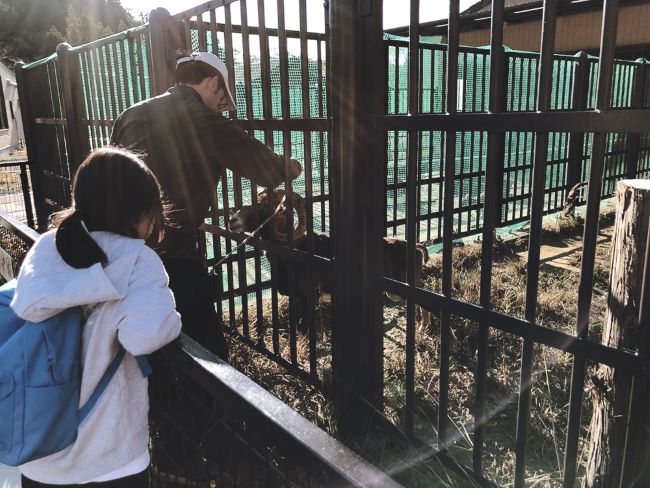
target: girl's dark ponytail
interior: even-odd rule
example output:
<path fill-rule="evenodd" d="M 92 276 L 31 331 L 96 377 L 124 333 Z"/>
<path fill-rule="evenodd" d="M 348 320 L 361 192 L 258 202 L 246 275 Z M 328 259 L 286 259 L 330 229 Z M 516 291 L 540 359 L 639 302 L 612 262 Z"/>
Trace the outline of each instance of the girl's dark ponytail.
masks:
<path fill-rule="evenodd" d="M 107 257 L 105 253 L 87 231 L 82 222 L 82 211 L 71 208 L 66 211 L 67 215 L 58 215 L 57 223 L 58 229 L 56 233 L 55 240 L 57 250 L 65 262 L 76 269 L 87 268 L 96 263 L 107 263 Z"/>

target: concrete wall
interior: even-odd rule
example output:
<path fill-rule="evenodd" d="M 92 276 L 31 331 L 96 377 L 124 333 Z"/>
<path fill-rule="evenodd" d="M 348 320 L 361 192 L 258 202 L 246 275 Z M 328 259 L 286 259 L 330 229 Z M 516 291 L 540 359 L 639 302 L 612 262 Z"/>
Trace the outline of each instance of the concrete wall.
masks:
<path fill-rule="evenodd" d="M 574 52 L 585 50 L 599 49 L 600 44 L 600 33 L 602 21 L 602 10 L 560 16 L 557 20 L 555 48 L 555 52 Z M 650 45 L 650 1 L 645 4 L 624 6 L 620 7 L 617 37 L 617 46 Z M 513 49 L 533 51 L 539 51 L 541 33 L 540 28 L 541 20 L 533 20 L 525 22 L 506 23 L 504 27 L 504 44 Z M 490 41 L 490 28 L 485 28 L 460 33 L 460 43 L 464 45 L 488 45 Z"/>
<path fill-rule="evenodd" d="M 8 128 L 0 129 L 0 154 L 6 153 L 17 147 L 24 138 L 21 115 L 18 96 L 18 92 L 13 71 L 0 62 L 0 81 L 4 95 L 4 104 L 7 116 Z"/>

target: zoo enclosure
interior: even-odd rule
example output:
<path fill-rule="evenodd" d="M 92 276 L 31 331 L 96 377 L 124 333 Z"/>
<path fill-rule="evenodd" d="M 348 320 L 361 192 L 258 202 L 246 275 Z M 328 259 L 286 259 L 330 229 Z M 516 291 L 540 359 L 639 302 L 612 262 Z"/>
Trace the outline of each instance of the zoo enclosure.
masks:
<path fill-rule="evenodd" d="M 481 323 L 473 470 L 480 476 L 483 448 L 485 359 L 491 326 L 524 339 L 516 478 L 519 486 L 525 463 L 527 401 L 532 344 L 540 343 L 576 354 L 565 476 L 567 487 L 575 473 L 578 412 L 586 358 L 618 366 L 627 371 L 644 371 L 646 358 L 587 342 L 598 197 L 612 192 L 613 182 L 600 186 L 604 170 L 606 183 L 624 174 L 648 174 L 647 110 L 648 102 L 647 64 L 612 61 L 612 31 L 604 31 L 601 64 L 585 56 L 552 58 L 548 40 L 541 54 L 508 52 L 501 47 L 502 1 L 493 3 L 493 41 L 490 50 L 460 47 L 455 39 L 457 14 L 452 8 L 448 47 L 419 42 L 416 17 L 412 18 L 409 42 L 383 39 L 380 0 L 331 4 L 330 17 L 337 30 L 331 38 L 327 21 L 319 33 L 307 32 L 306 0 L 299 1 L 300 31 L 284 28 L 284 1 L 278 2 L 278 28 L 266 28 L 263 1 L 257 1 L 257 26 L 248 26 L 246 0 L 211 2 L 172 17 L 159 10 L 152 12 L 150 24 L 77 48 L 61 46 L 56 55 L 18 70 L 24 99 L 29 158 L 39 175 L 34 182 L 40 226 L 50 212 L 69 203 L 69 177 L 89 149 L 106 144 L 112 120 L 126 107 L 169 87 L 176 48 L 210 49 L 226 57 L 237 99 L 237 121 L 271 146 L 305 162 L 304 176 L 292 188 L 305 191 L 308 213 L 308 243 L 316 229 L 336 233 L 331 256 L 314 256 L 311 243 L 305 251 L 255 239 L 220 267 L 225 279 L 218 290 L 217 308 L 233 335 L 324 390 L 324 368 L 318 361 L 318 351 L 333 349 L 334 377 L 339 395 L 346 385 L 371 402 L 381 404 L 381 291 L 385 289 L 407 297 L 407 377 L 405 433 L 413 435 L 414 307 L 416 303 L 440 314 L 442 322 L 439 446 L 447 445 L 447 408 L 450 313 Z M 573 183 L 590 179 L 582 281 L 575 337 L 534 324 L 541 215 L 559 208 Z M 307 270 L 315 287 L 314 271 L 332 274 L 336 284 L 332 344 L 318 344 L 314 326 L 314 303 L 307 303 L 305 319 L 309 333 L 309 358 L 306 365 L 297 357 L 296 300 L 289 301 L 289 335 L 281 333 L 275 273 L 264 273 L 262 250 L 287 257 L 292 275 L 298 265 Z M 490 298 L 493 230 L 501 225 L 527 219 L 531 220 L 526 319 L 491 311 Z M 443 294 L 414 287 L 414 247 L 409 248 L 407 284 L 384 278 L 375 265 L 382 260 L 381 235 L 404 234 L 412 244 L 419 239 L 443 242 Z M 474 306 L 454 299 L 450 293 L 452 239 L 481 230 L 483 239 L 481 303 Z M 224 230 L 226 210 L 250 203 L 257 189 L 228 172 L 218 190 L 218 201 L 207 224 L 206 265 L 210 267 L 242 238 Z M 431 79 L 428 98 L 424 76 L 428 60 L 441 68 Z M 271 332 L 265 330 L 265 300 L 271 288 Z M 554 69 L 565 77 L 554 89 L 548 80 Z M 617 14 L 618 2 L 606 2 L 608 19 Z M 288 56 L 288 43 L 298 42 L 300 56 Z M 251 56 L 250 38 L 260 44 L 260 57 Z M 233 21 L 231 3 L 241 5 L 239 23 Z M 334 77 L 326 78 L 329 63 L 337 61 Z M 557 2 L 546 2 L 551 20 Z M 278 45 L 277 57 L 271 53 L 270 44 Z M 471 60 L 476 69 L 468 76 Z M 217 23 L 217 10 L 225 20 Z M 409 64 L 397 61 L 405 55 Z"/>

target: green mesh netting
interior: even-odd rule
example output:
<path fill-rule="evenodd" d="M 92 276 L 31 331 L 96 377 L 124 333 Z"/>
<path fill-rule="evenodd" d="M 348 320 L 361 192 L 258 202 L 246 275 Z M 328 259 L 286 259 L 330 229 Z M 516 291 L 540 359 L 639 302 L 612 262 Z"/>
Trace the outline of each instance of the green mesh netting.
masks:
<path fill-rule="evenodd" d="M 458 237 L 480 232 L 482 228 L 482 207 L 485 195 L 485 171 L 487 147 L 487 131 L 477 132 L 460 132 L 456 134 L 454 213 L 454 234 Z M 420 132 L 418 151 L 418 207 L 417 233 L 420 241 L 435 242 L 442 239 L 442 203 L 445 134 L 440 131 Z M 535 138 L 533 133 L 507 132 L 504 136 L 500 226 L 528 220 L 531 191 Z M 490 61 L 488 47 L 474 47 L 460 46 L 459 51 L 457 112 L 483 112 L 488 110 Z M 387 157 L 387 233 L 405 236 L 406 228 L 407 132 L 391 130 L 388 134 Z M 505 48 L 505 111 L 536 111 L 538 53 L 516 51 Z M 420 74 L 419 112 L 424 113 L 445 113 L 447 57 L 446 45 L 419 42 Z M 385 34 L 388 66 L 388 94 L 386 110 L 388 114 L 406 114 L 408 110 L 408 38 Z M 544 212 L 561 210 L 566 190 L 569 143 L 569 133 L 550 132 L 548 138 Z M 553 59 L 550 110 L 573 110 L 576 73 L 580 55 L 575 56 L 557 55 Z M 614 190 L 615 184 L 625 173 L 627 138 L 625 134 L 608 134 L 602 197 L 610 196 Z M 613 108 L 629 108 L 631 103 L 634 74 L 641 61 L 615 61 L 611 99 Z M 587 109 L 595 107 L 598 68 L 598 58 L 588 57 Z M 579 181 L 587 181 L 592 135 L 587 134 L 584 141 Z M 639 171 L 646 171 L 647 147 L 642 145 Z"/>

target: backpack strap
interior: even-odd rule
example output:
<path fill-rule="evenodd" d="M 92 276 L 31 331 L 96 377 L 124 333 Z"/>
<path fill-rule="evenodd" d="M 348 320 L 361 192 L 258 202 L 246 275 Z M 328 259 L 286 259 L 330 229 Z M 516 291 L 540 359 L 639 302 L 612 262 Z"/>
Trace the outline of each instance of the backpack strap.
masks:
<path fill-rule="evenodd" d="M 117 371 L 125 355 L 125 349 L 120 347 L 117 354 L 111 362 L 101 378 L 95 389 L 84 405 L 79 409 L 79 422 L 83 421 L 97 402 L 99 398 L 106 388 Z M 135 358 L 143 376 L 146 377 L 150 375 L 152 371 L 146 355 L 141 355 L 135 357 Z"/>
<path fill-rule="evenodd" d="M 83 421 L 108 385 L 119 367 L 125 354 L 125 348 L 120 347 L 117 354 L 111 362 L 101 378 L 95 389 L 89 398 L 79 411 L 79 422 Z"/>
<path fill-rule="evenodd" d="M 135 359 L 140 369 L 143 376 L 143 377 L 147 377 L 148 376 L 152 373 L 152 369 L 146 355 L 138 355 L 140 356 L 135 356 Z"/>

